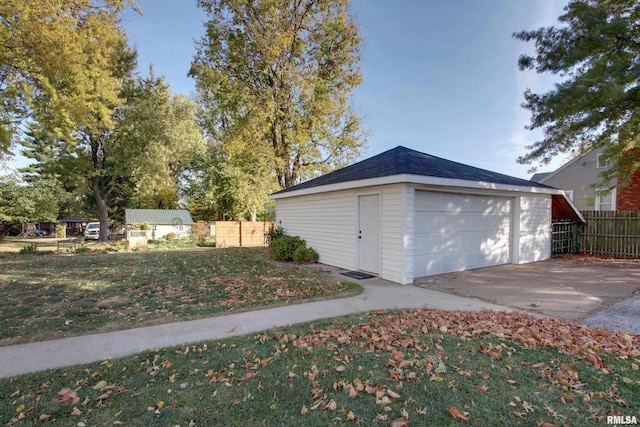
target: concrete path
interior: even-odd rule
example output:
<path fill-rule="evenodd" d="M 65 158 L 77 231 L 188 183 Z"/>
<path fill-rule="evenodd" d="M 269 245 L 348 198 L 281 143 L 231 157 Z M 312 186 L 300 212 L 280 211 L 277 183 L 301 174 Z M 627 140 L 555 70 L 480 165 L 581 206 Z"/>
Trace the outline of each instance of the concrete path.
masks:
<path fill-rule="evenodd" d="M 294 305 L 183 322 L 47 341 L 12 346 L 0 347 L 0 379 L 25 373 L 99 361 L 109 358 L 116 358 L 151 349 L 253 333 L 275 327 L 280 327 L 298 323 L 381 309 L 408 308 L 428 308 L 444 310 L 474 310 L 489 309 L 510 311 L 510 308 L 478 300 L 417 287 L 399 285 L 377 278 L 363 280 L 347 279 L 363 285 L 364 293 L 353 297 Z"/>

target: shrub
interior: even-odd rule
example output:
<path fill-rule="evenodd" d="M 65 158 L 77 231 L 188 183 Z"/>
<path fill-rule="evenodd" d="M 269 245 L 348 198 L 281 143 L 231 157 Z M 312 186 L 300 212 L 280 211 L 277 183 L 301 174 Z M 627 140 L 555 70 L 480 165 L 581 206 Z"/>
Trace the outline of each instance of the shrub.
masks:
<path fill-rule="evenodd" d="M 299 236 L 294 236 L 282 235 L 282 236 L 273 241 L 269 247 L 269 254 L 271 258 L 277 261 L 289 261 L 293 260 L 293 254 L 299 247 L 306 248 L 306 241 L 302 240 Z"/>
<path fill-rule="evenodd" d="M 267 240 L 268 244 L 271 244 L 276 240 L 284 236 L 286 236 L 285 235 L 283 227 L 279 226 L 275 228 L 271 227 L 268 232 L 267 235 Z"/>
<path fill-rule="evenodd" d="M 20 249 L 19 254 L 22 255 L 37 255 L 38 251 L 37 245 L 34 243 L 27 245 Z"/>
<path fill-rule="evenodd" d="M 152 226 L 151 223 L 147 222 L 143 222 L 141 223 L 133 223 L 130 225 L 130 229 L 133 230 L 152 230 Z"/>
<path fill-rule="evenodd" d="M 63 223 L 57 223 L 56 225 L 55 236 L 60 239 L 62 239 L 66 238 L 66 225 Z"/>
<path fill-rule="evenodd" d="M 301 263 L 313 263 L 318 262 L 319 258 L 319 254 L 311 247 L 307 248 L 308 247 L 299 246 L 295 251 L 292 258 L 294 262 Z"/>
<path fill-rule="evenodd" d="M 168 241 L 171 240 L 175 240 L 176 238 L 176 234 L 174 233 L 169 233 L 165 235 L 165 239 Z"/>

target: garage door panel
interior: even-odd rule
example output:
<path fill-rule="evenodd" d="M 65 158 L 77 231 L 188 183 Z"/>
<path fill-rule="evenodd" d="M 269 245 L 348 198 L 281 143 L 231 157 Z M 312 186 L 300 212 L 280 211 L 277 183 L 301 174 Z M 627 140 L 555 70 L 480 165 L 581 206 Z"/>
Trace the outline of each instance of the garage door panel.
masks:
<path fill-rule="evenodd" d="M 497 248 L 504 249 L 508 249 L 509 243 L 509 232 L 504 232 L 498 233 L 493 236 L 487 237 L 485 232 L 478 232 L 459 234 L 451 233 L 435 235 L 424 235 L 419 237 L 429 244 L 422 250 L 417 253 L 422 254 L 427 254 L 453 252 L 472 252 L 491 253 Z"/>
<path fill-rule="evenodd" d="M 466 195 L 416 191 L 414 268 L 416 277 L 502 264 L 510 262 L 511 218 L 511 202 L 509 198 L 501 197 Z"/>
<path fill-rule="evenodd" d="M 494 230 L 506 227 L 508 230 L 510 223 L 510 215 L 503 214 L 499 215 L 496 214 L 485 217 L 480 217 L 481 221 L 478 220 L 478 214 L 468 213 L 453 214 L 429 212 L 417 212 L 415 218 L 416 234 L 433 233 L 464 232 L 478 230 Z"/>
<path fill-rule="evenodd" d="M 510 203 L 508 199 L 504 198 L 496 198 L 481 196 L 448 194 L 444 193 L 429 193 L 436 195 L 428 198 L 417 197 L 415 208 L 416 212 L 438 212 L 459 213 L 463 212 L 482 213 L 489 214 L 499 212 L 508 213 L 510 210 Z"/>

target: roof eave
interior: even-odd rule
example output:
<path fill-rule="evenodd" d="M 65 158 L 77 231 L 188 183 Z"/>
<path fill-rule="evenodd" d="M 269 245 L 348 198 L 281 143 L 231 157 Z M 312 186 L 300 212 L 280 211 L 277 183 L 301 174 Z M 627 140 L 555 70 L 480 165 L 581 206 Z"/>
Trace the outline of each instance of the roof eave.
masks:
<path fill-rule="evenodd" d="M 408 174 L 398 174 L 389 176 L 350 181 L 313 187 L 281 193 L 272 194 L 268 198 L 275 200 L 307 195 L 317 194 L 336 191 L 374 186 L 404 183 L 427 185 L 441 187 L 454 187 L 483 190 L 505 191 L 527 193 L 548 194 L 552 195 L 557 194 L 562 194 L 561 190 L 534 186 L 524 186 L 457 179 Z"/>

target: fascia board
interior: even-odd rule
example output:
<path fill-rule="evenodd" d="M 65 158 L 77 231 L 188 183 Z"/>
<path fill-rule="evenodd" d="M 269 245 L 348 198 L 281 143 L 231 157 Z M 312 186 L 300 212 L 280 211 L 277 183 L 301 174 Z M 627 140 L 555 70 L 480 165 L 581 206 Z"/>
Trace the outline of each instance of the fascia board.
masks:
<path fill-rule="evenodd" d="M 454 187 L 466 189 L 489 190 L 521 193 L 554 194 L 562 194 L 562 190 L 551 188 L 544 188 L 532 186 L 522 186 L 464 180 L 460 179 L 444 178 L 406 174 L 399 174 L 390 176 L 351 181 L 314 187 L 277 194 L 270 195 L 269 199 L 275 200 L 293 197 L 345 190 L 374 186 L 403 183 L 427 185 L 437 187 Z"/>

